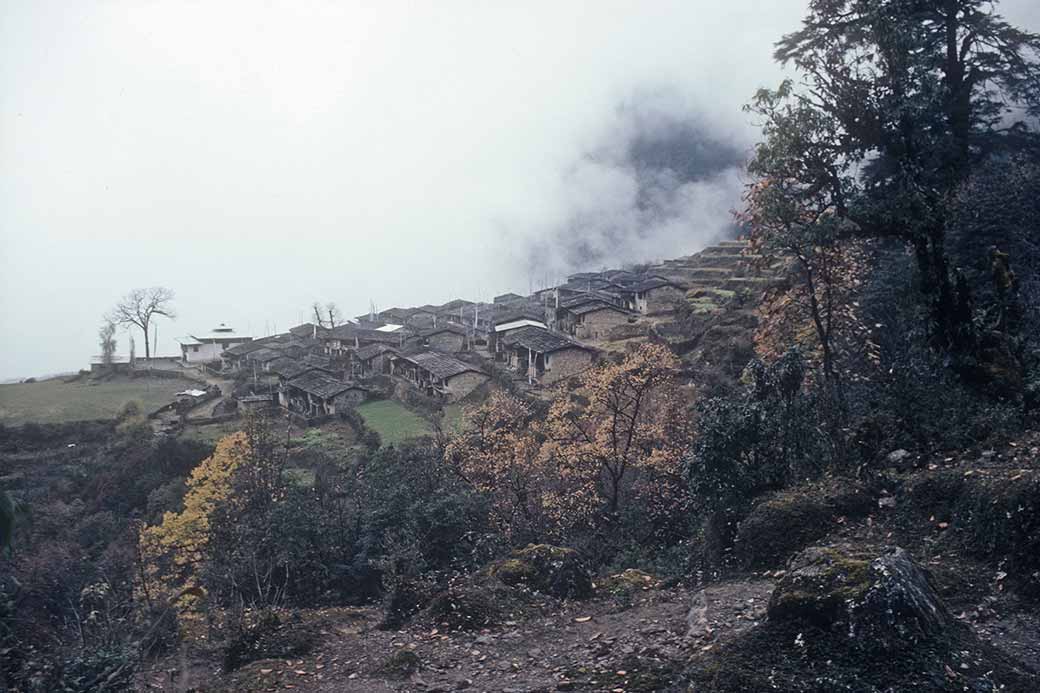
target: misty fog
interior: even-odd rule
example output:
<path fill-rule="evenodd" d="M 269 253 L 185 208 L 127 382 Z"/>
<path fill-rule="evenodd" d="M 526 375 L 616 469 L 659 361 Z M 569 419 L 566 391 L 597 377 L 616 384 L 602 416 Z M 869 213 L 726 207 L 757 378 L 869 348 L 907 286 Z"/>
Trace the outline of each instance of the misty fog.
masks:
<path fill-rule="evenodd" d="M 576 269 L 607 267 L 686 254 L 731 231 L 731 211 L 739 204 L 744 162 L 756 136 L 755 124 L 739 109 L 758 87 L 775 84 L 783 76 L 771 58 L 771 45 L 804 15 L 805 0 L 711 2 L 425 3 L 211 2 L 207 4 L 25 1 L 0 3 L 0 308 L 6 349 L 0 379 L 77 370 L 97 352 L 95 335 L 103 313 L 131 288 L 163 285 L 175 290 L 178 320 L 158 325 L 158 354 L 177 353 L 175 338 L 225 322 L 259 337 L 305 321 L 312 301 L 336 301 L 348 316 L 397 305 L 415 305 L 529 290 Z M 1002 3 L 1006 17 L 1035 30 L 1040 12 L 1029 0 Z M 126 332 L 119 332 L 119 350 L 127 352 Z"/>

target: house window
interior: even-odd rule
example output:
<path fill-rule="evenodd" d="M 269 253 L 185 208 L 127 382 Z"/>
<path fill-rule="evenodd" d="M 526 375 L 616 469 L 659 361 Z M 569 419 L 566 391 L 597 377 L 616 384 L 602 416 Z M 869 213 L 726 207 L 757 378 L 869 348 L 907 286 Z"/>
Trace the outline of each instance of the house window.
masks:
<path fill-rule="evenodd" d="M 199 350 L 199 345 L 198 347 L 197 345 L 192 347 L 193 352 L 197 353 Z"/>

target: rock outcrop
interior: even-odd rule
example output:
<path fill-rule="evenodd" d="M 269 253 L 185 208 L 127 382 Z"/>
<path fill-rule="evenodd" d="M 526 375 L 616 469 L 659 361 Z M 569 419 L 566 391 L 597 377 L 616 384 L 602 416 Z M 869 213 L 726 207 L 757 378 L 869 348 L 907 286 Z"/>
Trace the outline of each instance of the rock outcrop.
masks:
<path fill-rule="evenodd" d="M 922 641 L 941 637 L 951 622 L 951 618 L 935 591 L 927 575 L 901 547 L 889 548 L 877 557 L 839 547 L 812 547 L 792 557 L 786 573 L 777 586 L 770 603 L 768 613 L 771 620 L 794 622 L 801 621 L 846 637 L 865 648 L 879 648 L 889 651 L 912 646 Z"/>

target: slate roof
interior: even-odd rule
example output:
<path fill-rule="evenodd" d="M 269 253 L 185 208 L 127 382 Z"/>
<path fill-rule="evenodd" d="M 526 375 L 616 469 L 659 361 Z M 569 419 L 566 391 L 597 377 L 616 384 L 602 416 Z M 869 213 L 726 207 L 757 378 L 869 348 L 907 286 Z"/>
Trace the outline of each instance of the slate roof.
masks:
<path fill-rule="evenodd" d="M 420 336 L 427 337 L 444 332 L 451 332 L 460 335 L 465 336 L 467 332 L 466 328 L 454 323 L 446 323 L 420 332 Z"/>
<path fill-rule="evenodd" d="M 480 369 L 472 365 L 441 353 L 426 351 L 402 357 L 430 373 L 435 377 L 443 380 L 467 372 L 473 372 L 482 373 Z"/>
<path fill-rule="evenodd" d="M 463 299 L 454 299 L 456 300 L 449 301 L 438 307 L 437 312 L 440 313 L 458 313 L 460 308 L 473 307 L 474 302 Z"/>
<path fill-rule="evenodd" d="M 493 297 L 493 302 L 496 304 L 513 303 L 526 300 L 525 297 L 515 293 L 510 292 Z"/>
<path fill-rule="evenodd" d="M 534 352 L 545 354 L 569 348 L 576 348 L 591 351 L 591 349 L 562 335 L 537 327 L 529 326 L 516 331 L 503 338 L 504 343 L 511 346 L 520 346 Z"/>
<path fill-rule="evenodd" d="M 594 291 L 590 292 L 586 292 L 576 296 L 570 297 L 561 301 L 560 306 L 564 308 L 570 308 L 579 306 L 585 304 L 596 302 L 615 304 L 619 300 L 618 296 L 610 293 L 599 291 Z"/>
<path fill-rule="evenodd" d="M 372 344 L 359 348 L 354 353 L 356 359 L 363 361 L 367 361 L 383 353 L 395 351 L 393 347 L 387 344 Z"/>
<path fill-rule="evenodd" d="M 290 358 L 281 358 L 272 362 L 269 367 L 269 370 L 285 380 L 290 380 L 309 371 L 316 370 L 321 370 L 322 367 L 304 363 Z"/>
<path fill-rule="evenodd" d="M 584 315 L 604 310 L 608 310 L 628 315 L 633 312 L 614 304 L 596 300 L 598 301 L 586 303 L 576 306 L 567 308 L 568 311 L 576 315 Z"/>
<path fill-rule="evenodd" d="M 317 370 L 313 370 L 298 376 L 289 381 L 289 385 L 300 390 L 324 399 L 328 399 L 352 389 L 368 390 L 356 383 L 341 381 Z"/>
<path fill-rule="evenodd" d="M 245 356 L 252 352 L 265 348 L 265 342 L 262 340 L 256 340 L 238 345 L 224 350 L 223 354 L 235 357 Z"/>
<path fill-rule="evenodd" d="M 652 277 L 627 287 L 627 291 L 640 293 L 663 287 L 671 287 L 681 289 L 684 287 L 679 283 L 658 277 Z"/>
<path fill-rule="evenodd" d="M 281 352 L 267 347 L 263 347 L 251 352 L 246 355 L 246 360 L 260 363 L 264 363 L 285 357 Z"/>
<path fill-rule="evenodd" d="M 495 316 L 492 321 L 493 325 L 499 325 L 526 319 L 540 322 L 544 322 L 545 318 L 544 314 L 531 308 L 527 308 L 519 310 L 509 310 Z"/>
<path fill-rule="evenodd" d="M 305 365 L 321 368 L 331 368 L 331 360 L 329 357 L 312 354 L 307 354 L 299 361 Z"/>
<path fill-rule="evenodd" d="M 309 322 L 290 328 L 289 333 L 295 337 L 307 339 L 314 337 L 316 333 L 319 337 L 328 330 L 323 326 L 317 325 Z"/>

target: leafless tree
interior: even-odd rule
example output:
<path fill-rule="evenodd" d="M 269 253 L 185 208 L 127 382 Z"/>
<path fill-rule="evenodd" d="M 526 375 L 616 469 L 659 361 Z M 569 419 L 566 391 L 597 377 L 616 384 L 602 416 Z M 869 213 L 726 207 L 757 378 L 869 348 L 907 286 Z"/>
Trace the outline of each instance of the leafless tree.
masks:
<path fill-rule="evenodd" d="M 127 294 L 114 308 L 108 318 L 113 323 L 127 327 L 136 326 L 143 331 L 145 342 L 145 359 L 151 359 L 151 345 L 149 339 L 149 327 L 153 320 L 158 316 L 174 319 L 176 315 L 172 308 L 171 304 L 174 298 L 174 291 L 164 287 L 152 287 L 143 289 L 136 289 Z"/>
<path fill-rule="evenodd" d="M 328 327 L 333 328 L 342 321 L 342 316 L 341 311 L 333 301 L 326 304 L 326 309 L 328 317 Z"/>
<path fill-rule="evenodd" d="M 116 349 L 116 343 L 115 339 L 116 325 L 112 320 L 106 318 L 101 327 L 98 334 L 102 360 L 103 365 L 107 367 L 112 365 L 114 356 Z"/>
<path fill-rule="evenodd" d="M 335 302 L 327 302 L 323 308 L 319 301 L 315 301 L 311 307 L 313 312 L 316 324 L 320 327 L 326 327 L 333 328 L 342 322 L 342 314 Z"/>

